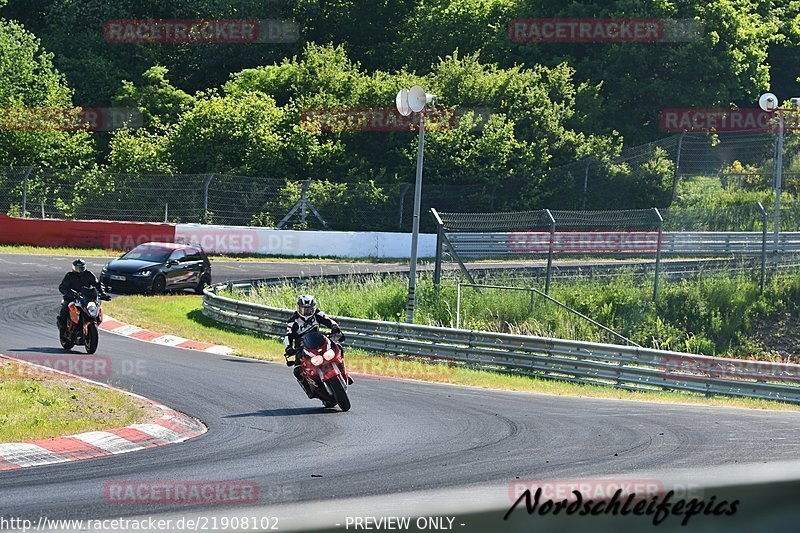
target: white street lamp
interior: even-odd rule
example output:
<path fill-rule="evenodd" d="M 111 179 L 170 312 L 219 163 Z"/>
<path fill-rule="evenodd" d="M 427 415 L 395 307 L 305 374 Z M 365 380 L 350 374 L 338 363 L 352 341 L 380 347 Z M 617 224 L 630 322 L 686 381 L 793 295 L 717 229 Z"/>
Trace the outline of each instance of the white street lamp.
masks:
<path fill-rule="evenodd" d="M 778 131 L 776 163 L 776 177 L 775 184 L 776 196 L 775 201 L 774 228 L 773 228 L 775 252 L 775 260 L 777 263 L 779 246 L 780 220 L 780 201 L 782 182 L 782 167 L 784 136 L 785 123 L 784 122 L 784 112 L 790 110 L 789 108 L 780 108 L 776 95 L 769 93 L 764 93 L 759 99 L 759 105 L 762 110 L 771 113 L 778 111 Z M 791 98 L 792 105 L 796 107 L 800 105 L 800 98 Z"/>
<path fill-rule="evenodd" d="M 416 283 L 416 273 L 419 229 L 424 145 L 425 107 L 436 99 L 436 95 L 428 94 L 420 85 L 414 85 L 410 90 L 404 88 L 399 91 L 396 97 L 396 106 L 399 113 L 403 116 L 409 116 L 412 112 L 419 113 L 419 137 L 416 172 L 415 192 L 412 231 L 411 253 L 410 264 L 406 322 L 413 323 L 414 319 Z"/>

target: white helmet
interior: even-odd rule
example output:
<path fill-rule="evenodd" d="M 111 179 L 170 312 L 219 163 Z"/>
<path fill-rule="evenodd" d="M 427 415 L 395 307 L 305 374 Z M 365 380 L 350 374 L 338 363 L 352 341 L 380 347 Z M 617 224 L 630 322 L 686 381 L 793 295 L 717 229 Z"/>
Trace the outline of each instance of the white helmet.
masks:
<path fill-rule="evenodd" d="M 297 311 L 300 316 L 307 318 L 313 316 L 316 310 L 316 301 L 314 295 L 301 295 L 297 300 Z"/>

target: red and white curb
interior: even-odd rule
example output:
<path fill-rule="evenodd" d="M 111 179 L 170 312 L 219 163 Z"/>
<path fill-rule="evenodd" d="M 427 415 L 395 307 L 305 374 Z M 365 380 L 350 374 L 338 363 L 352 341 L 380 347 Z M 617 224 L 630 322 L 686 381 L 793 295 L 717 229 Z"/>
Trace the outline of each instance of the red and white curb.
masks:
<path fill-rule="evenodd" d="M 152 331 L 128 324 L 124 323 L 106 315 L 103 321 L 100 325 L 101 329 L 110 333 L 160 345 L 202 351 L 222 355 L 231 355 L 234 350 L 230 347 L 197 341 L 187 339 L 175 336 Z"/>
<path fill-rule="evenodd" d="M 162 416 L 149 422 L 100 431 L 92 431 L 70 436 L 45 439 L 22 443 L 12 443 L 0 444 L 0 471 L 101 457 L 131 452 L 158 446 L 182 442 L 205 433 L 207 429 L 203 422 L 139 395 L 84 378 L 0 354 L 0 358 L 32 365 L 46 372 L 58 373 L 96 385 L 112 389 L 147 402 L 160 411 Z"/>

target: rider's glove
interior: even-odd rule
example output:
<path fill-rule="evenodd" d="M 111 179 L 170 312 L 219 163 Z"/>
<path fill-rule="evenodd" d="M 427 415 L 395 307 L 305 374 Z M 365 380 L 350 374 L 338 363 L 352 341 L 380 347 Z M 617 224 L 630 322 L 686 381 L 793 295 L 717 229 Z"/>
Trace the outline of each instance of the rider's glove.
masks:
<path fill-rule="evenodd" d="M 342 343 L 345 339 L 345 337 L 340 328 L 336 327 L 331 330 L 331 334 L 334 336 L 338 336 L 338 341 Z"/>
<path fill-rule="evenodd" d="M 289 357 L 295 355 L 295 350 L 290 346 L 286 346 L 285 351 L 285 357 Z"/>

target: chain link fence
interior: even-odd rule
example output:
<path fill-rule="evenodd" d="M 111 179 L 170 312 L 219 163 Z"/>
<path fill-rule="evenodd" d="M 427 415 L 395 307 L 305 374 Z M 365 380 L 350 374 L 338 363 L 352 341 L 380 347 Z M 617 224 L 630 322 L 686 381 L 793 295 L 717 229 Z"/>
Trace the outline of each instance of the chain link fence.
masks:
<path fill-rule="evenodd" d="M 441 212 L 492 212 L 539 205 L 557 211 L 627 209 L 659 207 L 665 220 L 665 231 L 758 231 L 762 219 L 754 206 L 760 201 L 768 210 L 774 201 L 775 171 L 775 136 L 770 133 L 683 133 L 631 148 L 607 159 L 588 158 L 562 166 L 519 183 L 470 183 L 467 176 L 463 183 L 423 183 L 422 212 L 434 207 Z M 410 231 L 414 197 L 413 183 L 309 181 L 212 173 L 196 174 L 118 174 L 97 170 L 57 170 L 32 167 L 0 167 L 0 212 L 19 216 L 218 224 L 227 225 L 360 231 Z M 788 231 L 800 228 L 800 160 L 798 135 L 787 133 L 784 154 L 781 230 Z M 437 230 L 431 217 L 421 217 L 421 231 Z"/>

